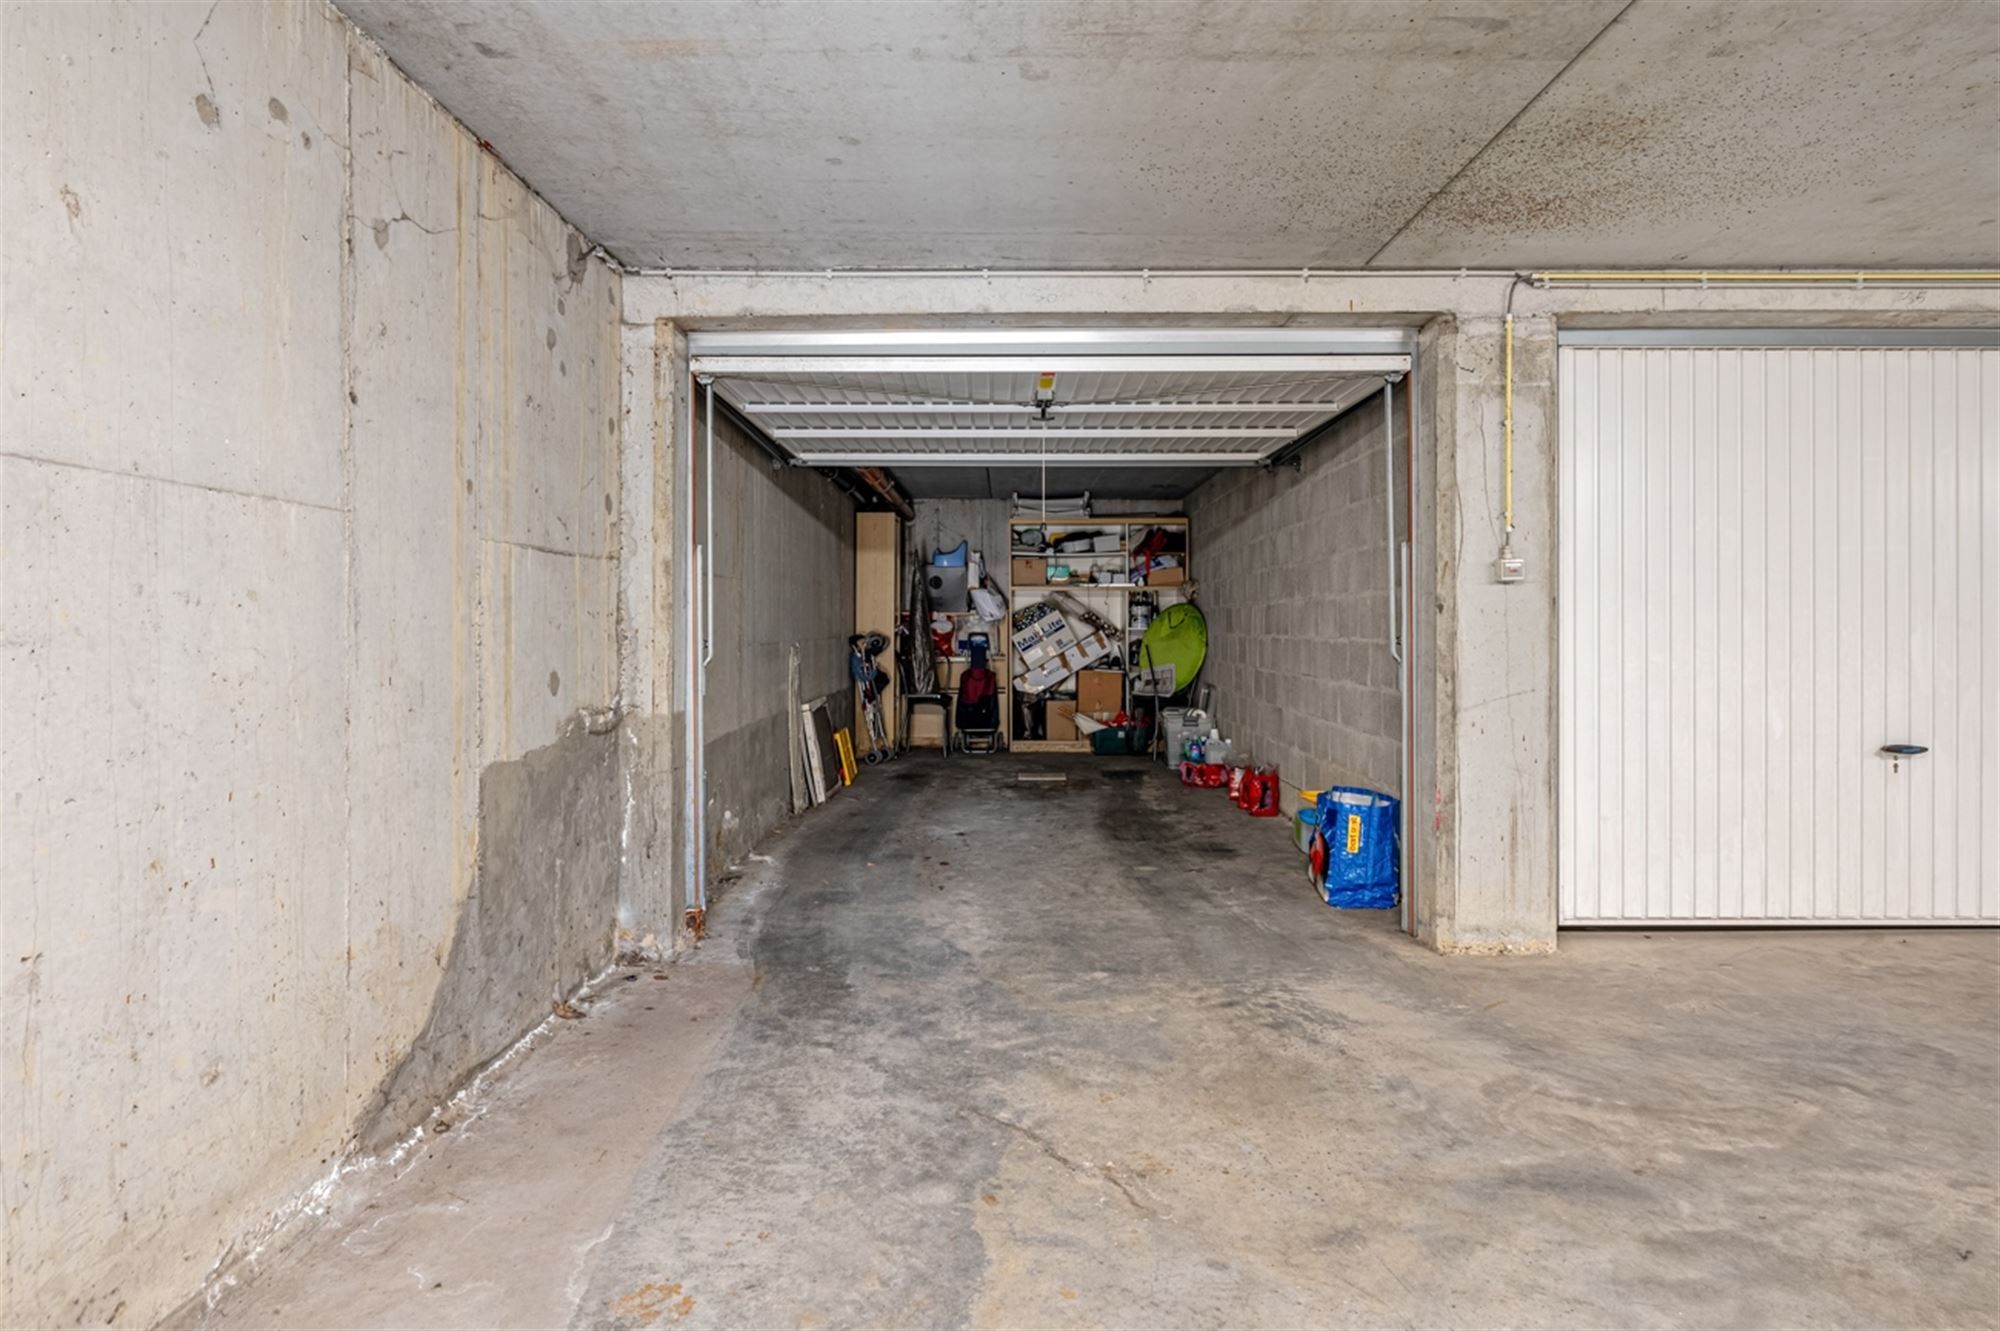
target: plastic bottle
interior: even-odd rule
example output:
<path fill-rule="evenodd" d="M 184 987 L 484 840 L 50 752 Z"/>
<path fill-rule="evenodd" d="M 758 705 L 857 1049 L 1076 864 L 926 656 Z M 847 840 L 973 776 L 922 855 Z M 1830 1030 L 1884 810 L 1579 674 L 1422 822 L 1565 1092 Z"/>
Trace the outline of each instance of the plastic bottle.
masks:
<path fill-rule="evenodd" d="M 1228 765 L 1232 761 L 1233 751 L 1233 742 L 1226 738 L 1212 738 L 1205 745 L 1206 761 Z"/>

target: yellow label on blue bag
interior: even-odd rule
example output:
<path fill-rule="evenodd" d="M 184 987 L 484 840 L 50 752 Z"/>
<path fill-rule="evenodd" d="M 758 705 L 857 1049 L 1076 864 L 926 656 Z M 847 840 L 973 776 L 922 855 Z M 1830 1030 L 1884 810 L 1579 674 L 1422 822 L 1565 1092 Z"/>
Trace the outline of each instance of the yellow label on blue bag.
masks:
<path fill-rule="evenodd" d="M 1362 828 L 1362 821 L 1358 815 L 1349 814 L 1347 821 L 1346 844 L 1346 853 L 1351 855 L 1358 853 L 1361 844 Z"/>

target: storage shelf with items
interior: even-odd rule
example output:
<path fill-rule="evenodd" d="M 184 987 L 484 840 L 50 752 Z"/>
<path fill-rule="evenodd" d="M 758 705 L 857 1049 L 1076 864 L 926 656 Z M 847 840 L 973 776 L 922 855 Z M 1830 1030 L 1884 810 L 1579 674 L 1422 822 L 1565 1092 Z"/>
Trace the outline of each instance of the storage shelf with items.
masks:
<path fill-rule="evenodd" d="M 996 743 L 1004 734 L 1005 697 L 1011 686 L 1005 630 L 1006 602 L 997 577 L 989 580 L 984 559 L 966 538 L 953 547 L 932 549 L 928 544 L 909 552 L 916 571 L 912 581 L 911 604 L 923 613 L 911 629 L 920 634 L 929 664 L 930 682 L 919 694 L 942 698 L 942 710 L 935 701 L 920 702 L 909 723 L 909 741 L 913 747 L 941 748 L 949 734 L 954 750 L 968 749 L 961 740 L 964 688 L 967 674 L 974 664 L 972 644 L 983 636 L 999 717 L 992 731 L 982 727 L 972 732 L 975 740 L 990 736 Z"/>
<path fill-rule="evenodd" d="M 1071 585 L 1077 583 L 1126 582 L 1126 528 L 1122 522 L 1049 522 L 1016 519 L 1010 526 L 1010 559 L 1016 585 Z"/>
<path fill-rule="evenodd" d="M 1011 747 L 1018 752 L 1092 752 L 1090 734 L 1130 708 L 1131 651 L 1153 613 L 1188 597 L 1189 522 L 1184 516 L 1114 516 L 1092 519 L 1014 518 L 1010 525 L 1010 635 L 1014 692 L 1006 711 Z M 1040 605 L 1059 617 L 1066 631 L 1047 643 L 1038 641 L 1022 613 Z M 1042 736 L 1023 734 L 1023 710 L 1041 699 Z"/>
<path fill-rule="evenodd" d="M 1185 585 L 1190 528 L 1185 516 L 1125 517 L 1095 521 L 1046 522 L 1028 517 L 1011 520 L 1010 561 L 1013 588 L 1047 586 L 1129 589 Z"/>
<path fill-rule="evenodd" d="M 950 651 L 934 650 L 937 688 L 947 695 L 954 717 L 956 713 L 957 696 L 966 670 L 973 659 L 965 648 L 970 634 L 985 633 L 988 644 L 988 668 L 994 672 L 1004 732 L 1009 694 L 1013 686 L 1008 666 L 1006 622 L 991 623 L 981 619 L 976 611 L 932 612 L 951 621 Z M 920 748 L 942 748 L 944 739 L 943 719 L 934 709 L 913 714 L 909 739 L 912 746 Z"/>

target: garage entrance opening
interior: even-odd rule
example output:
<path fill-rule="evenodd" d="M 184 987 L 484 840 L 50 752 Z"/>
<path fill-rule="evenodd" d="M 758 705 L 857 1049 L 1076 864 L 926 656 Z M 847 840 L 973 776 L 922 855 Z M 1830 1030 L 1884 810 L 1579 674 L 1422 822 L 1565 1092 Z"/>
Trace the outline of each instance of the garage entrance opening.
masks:
<path fill-rule="evenodd" d="M 1412 655 L 1406 642 L 1417 437 L 1410 408 L 1416 342 L 1411 330 L 1332 328 L 1063 329 L 698 332 L 688 336 L 690 433 L 699 443 L 691 488 L 691 625 L 701 646 L 690 681 L 690 751 L 706 760 L 711 713 L 739 709 L 738 659 L 716 668 L 742 578 L 785 578 L 784 543 L 732 542 L 712 497 L 715 441 L 726 434 L 776 473 L 822 473 L 855 499 L 853 612 L 842 675 L 791 678 L 783 705 L 794 807 L 808 807 L 905 754 L 934 749 L 953 762 L 1016 762 L 1029 756 L 1196 761 L 1228 798 L 1270 819 L 1271 836 L 1309 840 L 1319 790 L 1355 786 L 1399 801 L 1410 785 Z M 704 776 L 693 815 L 701 857 L 735 814 Z M 1413 884 L 1405 882 L 1394 919 L 1411 926 Z"/>

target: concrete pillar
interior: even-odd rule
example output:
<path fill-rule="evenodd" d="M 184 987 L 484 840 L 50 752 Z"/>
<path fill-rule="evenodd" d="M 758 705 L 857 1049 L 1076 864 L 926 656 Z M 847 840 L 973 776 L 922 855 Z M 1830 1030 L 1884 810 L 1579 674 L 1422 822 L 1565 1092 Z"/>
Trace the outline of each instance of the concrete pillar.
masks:
<path fill-rule="evenodd" d="M 622 337 L 624 364 L 618 647 L 624 801 L 617 939 L 619 953 L 653 957 L 672 949 L 679 935 L 685 906 L 682 726 L 684 722 L 676 614 L 686 535 L 683 492 L 682 387 L 686 380 L 685 336 L 671 321 L 625 326 Z"/>
<path fill-rule="evenodd" d="M 1434 320 L 1422 336 L 1422 408 L 1428 429 L 1425 494 L 1433 545 L 1418 577 L 1420 637 L 1418 783 L 1412 794 L 1418 935 L 1445 952 L 1543 952 L 1555 943 L 1555 588 L 1554 325 L 1547 316 L 1519 317 L 1515 325 L 1513 554 L 1526 560 L 1526 581 L 1501 585 L 1495 567 L 1504 539 L 1503 322 L 1496 314 Z"/>

